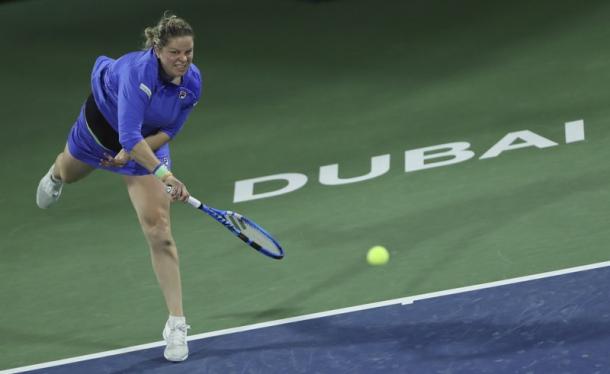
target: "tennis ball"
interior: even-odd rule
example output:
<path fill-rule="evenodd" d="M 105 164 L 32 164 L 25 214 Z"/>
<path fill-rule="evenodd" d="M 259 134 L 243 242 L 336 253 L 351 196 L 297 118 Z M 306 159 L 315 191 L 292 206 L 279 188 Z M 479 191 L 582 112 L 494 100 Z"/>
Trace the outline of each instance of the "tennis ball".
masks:
<path fill-rule="evenodd" d="M 389 260 L 389 253 L 385 247 L 379 245 L 371 247 L 367 253 L 366 259 L 368 263 L 375 266 L 382 265 L 386 264 Z"/>

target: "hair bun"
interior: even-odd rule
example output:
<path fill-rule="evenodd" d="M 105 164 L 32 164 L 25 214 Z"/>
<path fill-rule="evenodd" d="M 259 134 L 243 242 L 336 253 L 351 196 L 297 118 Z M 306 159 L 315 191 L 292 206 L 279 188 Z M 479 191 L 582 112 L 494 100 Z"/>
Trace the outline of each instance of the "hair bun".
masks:
<path fill-rule="evenodd" d="M 147 49 L 152 47 L 161 48 L 165 46 L 171 38 L 183 36 L 190 36 L 194 37 L 194 33 L 192 27 L 183 19 L 173 14 L 169 11 L 165 11 L 156 26 L 145 28 L 144 33 L 146 40 L 144 44 L 144 48 Z"/>

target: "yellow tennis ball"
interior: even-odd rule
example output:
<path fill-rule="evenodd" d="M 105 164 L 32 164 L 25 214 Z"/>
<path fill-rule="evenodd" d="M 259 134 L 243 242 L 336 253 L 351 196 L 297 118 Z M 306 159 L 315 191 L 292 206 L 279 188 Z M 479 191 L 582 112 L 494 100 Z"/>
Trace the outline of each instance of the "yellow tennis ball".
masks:
<path fill-rule="evenodd" d="M 385 247 L 379 245 L 371 247 L 367 253 L 366 259 L 368 263 L 375 266 L 382 265 L 386 264 L 389 260 L 389 253 Z"/>

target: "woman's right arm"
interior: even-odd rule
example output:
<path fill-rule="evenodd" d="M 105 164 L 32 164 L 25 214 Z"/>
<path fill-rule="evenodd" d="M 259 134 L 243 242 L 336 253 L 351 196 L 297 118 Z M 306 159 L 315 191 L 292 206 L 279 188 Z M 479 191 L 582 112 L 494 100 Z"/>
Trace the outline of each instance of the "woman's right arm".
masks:
<path fill-rule="evenodd" d="M 184 184 L 173 175 L 161 162 L 156 156 L 144 138 L 134 146 L 129 154 L 131 158 L 150 171 L 165 184 L 172 187 L 172 199 L 177 200 L 186 201 L 190 195 Z"/>
<path fill-rule="evenodd" d="M 156 156 L 147 142 L 142 136 L 141 129 L 146 108 L 149 104 L 152 93 L 153 82 L 156 77 L 146 77 L 146 71 L 136 70 L 125 72 L 119 79 L 117 108 L 118 112 L 118 123 L 119 140 L 124 149 L 128 152 L 131 158 L 151 172 L 165 184 L 173 187 L 172 199 L 186 201 L 190 195 L 182 182 L 176 178 Z"/>

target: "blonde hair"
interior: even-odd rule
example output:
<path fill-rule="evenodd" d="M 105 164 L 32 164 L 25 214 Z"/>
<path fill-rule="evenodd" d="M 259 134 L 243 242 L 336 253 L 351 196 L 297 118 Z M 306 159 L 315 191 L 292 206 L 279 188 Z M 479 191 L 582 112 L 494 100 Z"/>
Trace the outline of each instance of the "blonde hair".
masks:
<path fill-rule="evenodd" d="M 163 48 L 171 38 L 183 36 L 190 36 L 194 37 L 194 33 L 192 27 L 183 19 L 175 15 L 166 10 L 156 26 L 148 27 L 144 30 L 144 35 L 146 39 L 144 45 L 144 49 L 148 49 L 152 47 Z"/>

